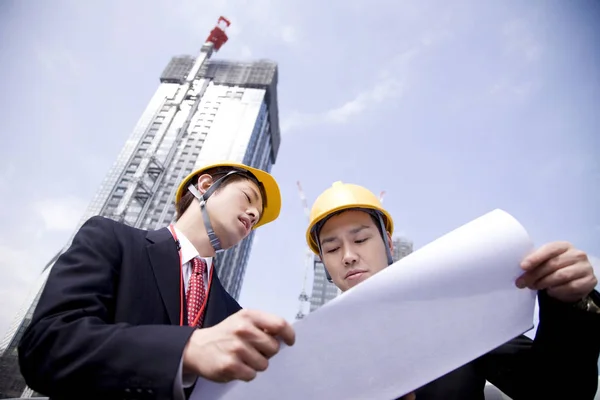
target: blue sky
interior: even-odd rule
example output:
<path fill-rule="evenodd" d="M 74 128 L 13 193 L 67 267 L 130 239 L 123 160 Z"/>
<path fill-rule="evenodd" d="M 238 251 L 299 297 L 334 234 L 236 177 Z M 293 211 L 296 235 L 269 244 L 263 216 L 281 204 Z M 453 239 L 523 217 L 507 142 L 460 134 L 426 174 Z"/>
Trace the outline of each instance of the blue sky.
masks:
<path fill-rule="evenodd" d="M 220 14 L 231 18 L 230 40 L 215 57 L 233 59 L 271 59 L 280 63 L 279 101 L 283 138 L 274 174 L 280 183 L 284 202 L 280 220 L 259 230 L 240 300 L 243 306 L 262 309 L 294 319 L 304 272 L 304 230 L 307 223 L 295 183 L 300 179 L 310 202 L 336 179 L 361 184 L 376 192 L 386 190 L 385 203 L 395 218 L 398 233 L 413 239 L 417 248 L 494 208 L 504 208 L 524 224 L 537 245 L 554 240 L 567 240 L 591 254 L 600 255 L 600 113 L 600 53 L 598 49 L 600 2 L 589 0 L 570 2 L 555 0 L 480 2 L 475 0 L 443 1 L 288 1 L 264 0 L 242 1 L 61 1 L 45 2 L 3 0 L 0 4 L 0 82 L 1 160 L 0 171 L 0 297 L 5 305 L 0 311 L 0 337 L 5 330 L 44 264 L 63 246 L 159 83 L 157 78 L 173 55 L 196 54 Z"/>

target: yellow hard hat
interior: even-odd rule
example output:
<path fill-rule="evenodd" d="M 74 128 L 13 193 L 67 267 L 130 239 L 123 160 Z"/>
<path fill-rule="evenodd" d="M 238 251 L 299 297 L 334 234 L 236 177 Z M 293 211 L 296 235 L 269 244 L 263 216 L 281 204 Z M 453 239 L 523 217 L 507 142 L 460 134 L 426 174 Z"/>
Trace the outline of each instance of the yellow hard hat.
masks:
<path fill-rule="evenodd" d="M 375 210 L 381 212 L 386 231 L 391 235 L 393 232 L 393 221 L 390 214 L 383 208 L 381 203 L 377 196 L 367 189 L 361 186 L 353 184 L 349 184 L 338 181 L 325 191 L 315 200 L 310 213 L 310 222 L 306 234 L 306 239 L 310 248 L 315 254 L 319 255 L 319 248 L 313 230 L 318 223 L 334 213 L 344 210 L 358 208 Z"/>
<path fill-rule="evenodd" d="M 278 184 L 272 175 L 262 170 L 250 167 L 244 164 L 229 161 L 225 161 L 207 165 L 190 173 L 180 184 L 176 193 L 175 199 L 175 203 L 178 203 L 193 179 L 208 170 L 219 167 L 229 167 L 247 172 L 253 176 L 262 185 L 263 193 L 263 211 L 259 220 L 253 227 L 254 229 L 271 222 L 278 218 L 281 208 L 281 196 Z"/>

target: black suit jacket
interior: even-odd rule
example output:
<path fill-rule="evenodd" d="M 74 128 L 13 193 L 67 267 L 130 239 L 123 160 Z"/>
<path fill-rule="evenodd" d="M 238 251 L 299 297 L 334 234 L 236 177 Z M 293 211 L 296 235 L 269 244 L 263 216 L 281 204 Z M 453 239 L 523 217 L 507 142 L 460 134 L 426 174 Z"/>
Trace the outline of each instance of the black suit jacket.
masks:
<path fill-rule="evenodd" d="M 540 308 L 540 320 L 534 341 L 522 335 L 475 360 L 447 374 L 415 391 L 417 400 L 483 400 L 485 380 L 489 381 L 514 400 L 558 399 L 565 400 L 593 400 L 598 384 L 598 359 L 600 352 L 600 315 L 582 311 L 551 298 L 544 292 L 540 292 L 538 297 Z M 600 298 L 598 292 L 593 292 L 593 296 L 598 305 Z"/>
<path fill-rule="evenodd" d="M 139 230 L 103 217 L 92 217 L 80 228 L 68 250 L 57 260 L 50 273 L 32 320 L 19 345 L 19 360 L 22 373 L 28 386 L 40 393 L 53 398 L 154 398 L 169 399 L 173 397 L 173 387 L 185 345 L 193 331 L 192 327 L 180 326 L 180 282 L 179 257 L 176 244 L 167 228 L 154 231 Z M 214 274 L 207 302 L 204 327 L 213 326 L 240 310 L 239 304 L 224 290 L 214 270 Z"/>

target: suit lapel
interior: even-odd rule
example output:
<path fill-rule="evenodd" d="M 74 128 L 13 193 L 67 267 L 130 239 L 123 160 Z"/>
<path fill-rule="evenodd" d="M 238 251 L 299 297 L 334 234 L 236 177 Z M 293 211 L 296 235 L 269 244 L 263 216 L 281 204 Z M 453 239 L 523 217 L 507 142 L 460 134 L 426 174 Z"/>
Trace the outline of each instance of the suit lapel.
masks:
<path fill-rule="evenodd" d="M 161 230 L 149 231 L 146 238 L 149 242 L 147 249 L 149 257 L 160 294 L 171 324 L 174 325 L 179 325 L 180 308 L 180 294 L 181 276 L 179 264 L 180 262 L 176 244 L 171 234 L 167 228 L 162 228 Z"/>

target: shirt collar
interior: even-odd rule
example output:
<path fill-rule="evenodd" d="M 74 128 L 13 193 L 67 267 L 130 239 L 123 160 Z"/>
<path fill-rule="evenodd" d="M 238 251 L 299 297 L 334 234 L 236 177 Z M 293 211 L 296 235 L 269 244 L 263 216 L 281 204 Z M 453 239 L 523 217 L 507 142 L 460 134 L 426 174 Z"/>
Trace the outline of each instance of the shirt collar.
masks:
<path fill-rule="evenodd" d="M 182 255 L 182 264 L 186 264 L 194 258 L 199 257 L 205 260 L 207 264 L 208 268 L 210 268 L 212 264 L 212 257 L 200 257 L 198 252 L 191 242 L 187 238 L 180 230 L 173 226 L 178 238 L 181 247 Z"/>

